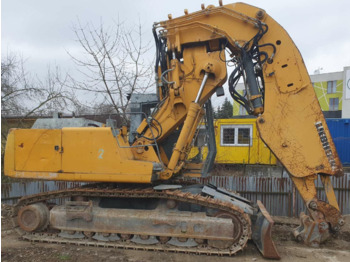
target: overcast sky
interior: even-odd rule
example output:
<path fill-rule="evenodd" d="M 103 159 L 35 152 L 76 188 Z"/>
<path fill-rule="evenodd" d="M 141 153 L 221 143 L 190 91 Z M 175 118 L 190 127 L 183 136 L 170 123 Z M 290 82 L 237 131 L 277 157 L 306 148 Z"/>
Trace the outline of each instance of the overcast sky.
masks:
<path fill-rule="evenodd" d="M 174 17 L 182 15 L 185 8 L 191 12 L 199 10 L 201 3 L 218 5 L 218 1 L 196 0 L 151 0 L 145 1 L 135 0 L 2 0 L 1 18 L 2 40 L 2 55 L 9 51 L 20 52 L 27 59 L 26 66 L 29 71 L 40 74 L 44 71 L 48 64 L 60 66 L 63 71 L 72 71 L 72 62 L 67 54 L 67 50 L 77 55 L 81 50 L 76 43 L 72 28 L 79 18 L 82 23 L 91 22 L 99 25 L 101 18 L 106 26 L 119 18 L 129 25 L 136 25 L 140 19 L 145 29 L 145 38 L 152 40 L 151 29 L 153 22 L 167 19 L 167 15 L 171 13 Z M 247 0 L 246 2 L 264 9 L 288 31 L 301 52 L 310 75 L 318 68 L 323 68 L 322 72 L 342 71 L 343 67 L 350 65 L 350 22 L 349 18 L 350 0 L 344 0 Z M 231 3 L 231 1 L 223 0 L 224 4 Z"/>

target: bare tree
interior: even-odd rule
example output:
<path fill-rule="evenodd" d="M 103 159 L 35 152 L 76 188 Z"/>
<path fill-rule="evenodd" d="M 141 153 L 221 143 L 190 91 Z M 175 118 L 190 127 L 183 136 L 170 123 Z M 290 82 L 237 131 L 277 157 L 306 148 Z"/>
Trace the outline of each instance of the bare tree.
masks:
<path fill-rule="evenodd" d="M 23 60 L 16 55 L 12 54 L 2 57 L 1 68 L 1 105 L 2 115 L 11 115 L 19 114 L 24 111 L 24 107 L 21 103 L 20 99 L 22 95 L 34 91 L 27 83 L 27 77 L 23 67 Z"/>
<path fill-rule="evenodd" d="M 24 60 L 18 55 L 12 53 L 2 57 L 1 66 L 1 155 L 1 163 L 4 160 L 5 144 L 9 128 L 29 128 L 33 122 L 28 123 L 24 121 L 27 117 L 35 115 L 38 116 L 50 114 L 55 111 L 60 111 L 65 112 L 75 110 L 76 106 L 79 106 L 72 90 L 67 90 L 66 85 L 67 77 L 62 77 L 58 68 L 53 70 L 49 67 L 47 71 L 46 77 L 42 78 L 36 77 L 26 71 Z M 1 170 L 1 182 L 8 182 L 9 178 L 4 176 L 2 168 Z M 16 121 L 8 121 L 10 116 L 15 116 Z"/>
<path fill-rule="evenodd" d="M 85 52 L 81 58 L 68 52 L 78 67 L 83 80 L 80 81 L 75 78 L 71 77 L 71 87 L 75 89 L 92 93 L 92 99 L 96 107 L 100 109 L 95 111 L 113 111 L 119 114 L 126 120 L 126 111 L 129 101 L 129 97 L 134 93 L 145 92 L 148 88 L 154 84 L 154 80 L 152 66 L 152 62 L 147 62 L 146 57 L 150 49 L 150 43 L 144 43 L 141 25 L 130 29 L 126 29 L 123 23 L 116 23 L 111 27 L 106 29 L 102 22 L 97 29 L 92 23 L 83 27 L 79 21 L 78 25 L 73 28 L 77 41 Z M 101 105 L 104 105 L 102 110 Z"/>
<path fill-rule="evenodd" d="M 58 68 L 53 70 L 49 67 L 45 78 L 34 77 L 25 70 L 24 61 L 19 55 L 13 54 L 9 54 L 2 58 L 1 67 L 1 114 L 3 126 L 2 138 L 6 138 L 6 117 L 15 116 L 19 118 L 18 125 L 13 127 L 23 127 L 22 123 L 23 119 L 36 114 L 37 116 L 50 114 L 55 111 L 64 111 L 66 112 L 75 108 L 76 100 L 72 91 L 66 89 L 66 85 L 67 77 L 62 77 Z"/>
<path fill-rule="evenodd" d="M 53 71 L 49 66 L 45 78 L 34 77 L 24 69 L 24 61 L 19 55 L 11 54 L 2 58 L 1 67 L 1 105 L 2 115 L 20 115 L 24 118 L 34 114 L 38 115 L 50 113 L 53 111 L 66 111 L 75 104 L 76 100 L 73 92 L 67 89 L 66 86 L 67 76 L 62 76 L 58 67 L 55 67 Z"/>

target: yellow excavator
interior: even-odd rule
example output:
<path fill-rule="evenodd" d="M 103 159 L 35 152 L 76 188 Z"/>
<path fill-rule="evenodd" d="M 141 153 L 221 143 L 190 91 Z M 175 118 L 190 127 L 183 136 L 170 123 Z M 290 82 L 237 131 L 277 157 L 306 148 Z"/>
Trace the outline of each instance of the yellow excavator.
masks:
<path fill-rule="evenodd" d="M 341 176 L 344 172 L 301 55 L 287 32 L 262 9 L 241 3 L 223 5 L 219 0 L 219 6 L 202 6 L 200 11 L 189 13 L 186 9 L 183 16 L 175 18 L 168 14 L 168 20 L 154 24 L 153 30 L 156 46 L 156 62 L 155 67 L 158 103 L 151 114 L 145 115 L 137 128 L 131 132 L 125 127 L 115 128 L 114 124 L 86 126 L 71 122 L 65 124 L 57 119 L 53 125 L 40 123 L 31 129 L 12 129 L 8 135 L 5 156 L 5 175 L 16 178 L 92 182 L 78 188 L 43 193 L 22 197 L 13 210 L 13 220 L 18 232 L 26 239 L 33 241 L 61 243 L 79 243 L 87 245 L 206 254 L 233 255 L 245 247 L 249 239 L 253 239 L 263 256 L 269 258 L 280 258 L 271 237 L 272 219 L 261 202 L 253 205 L 250 201 L 232 192 L 210 185 L 200 185 L 190 182 L 196 177 L 207 174 L 209 164 L 196 165 L 186 161 L 200 120 L 206 117 L 209 131 L 212 124 L 210 97 L 214 94 L 223 95 L 223 85 L 228 81 L 229 91 L 233 98 L 246 109 L 249 114 L 255 115 L 260 136 L 287 170 L 296 188 L 304 200 L 309 215 L 301 214 L 301 225 L 293 232 L 296 238 L 308 245 L 317 246 L 339 230 L 344 223 L 336 199 L 330 179 L 331 176 Z M 328 201 L 318 199 L 314 182 L 320 175 Z M 241 78 L 246 86 L 244 95 L 237 91 L 236 86 Z M 65 199 L 64 205 L 50 205 L 53 199 Z M 227 63 L 234 64 L 234 68 L 228 77 Z"/>

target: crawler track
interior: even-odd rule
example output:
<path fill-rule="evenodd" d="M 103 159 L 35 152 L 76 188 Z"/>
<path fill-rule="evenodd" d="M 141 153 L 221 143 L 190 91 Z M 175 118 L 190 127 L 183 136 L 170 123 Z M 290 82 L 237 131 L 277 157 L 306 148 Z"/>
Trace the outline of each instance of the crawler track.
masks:
<path fill-rule="evenodd" d="M 240 209 L 232 204 L 197 194 L 192 194 L 187 192 L 183 192 L 179 190 L 155 190 L 152 188 L 147 188 L 138 186 L 128 187 L 118 185 L 104 184 L 93 184 L 87 186 L 64 190 L 42 193 L 21 198 L 17 204 L 13 207 L 12 220 L 17 232 L 21 235 L 23 239 L 35 242 L 39 242 L 80 245 L 88 246 L 118 248 L 140 250 L 177 252 L 212 255 L 234 255 L 245 247 L 251 235 L 251 224 L 249 216 Z M 134 243 L 129 241 L 122 240 L 114 242 L 108 242 L 92 240 L 88 238 L 82 239 L 68 239 L 59 237 L 58 234 L 47 231 L 36 233 L 30 233 L 23 230 L 18 226 L 17 217 L 18 211 L 24 206 L 40 202 L 46 202 L 54 199 L 75 197 L 73 196 L 82 196 L 90 198 L 103 197 L 114 198 L 147 198 L 168 199 L 195 204 L 218 210 L 229 214 L 235 217 L 239 221 L 242 232 L 239 237 L 229 248 L 223 249 L 214 248 L 206 244 L 201 244 L 195 247 L 183 247 L 171 246 L 167 244 L 143 245 Z"/>

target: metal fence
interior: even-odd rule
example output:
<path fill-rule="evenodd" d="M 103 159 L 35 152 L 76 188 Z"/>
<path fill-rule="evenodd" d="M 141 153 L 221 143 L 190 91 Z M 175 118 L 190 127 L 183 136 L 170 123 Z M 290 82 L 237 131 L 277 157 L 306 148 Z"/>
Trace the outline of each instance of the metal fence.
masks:
<path fill-rule="evenodd" d="M 62 190 L 77 187 L 83 185 L 87 183 L 78 182 L 54 181 L 31 181 L 27 182 L 7 183 L 1 183 L 1 202 L 8 204 L 14 204 L 23 196 L 25 196 L 39 193 L 58 190 Z"/>
<path fill-rule="evenodd" d="M 204 183 L 208 183 L 234 191 L 240 194 L 254 203 L 258 200 L 261 200 L 270 214 L 276 216 L 298 217 L 301 212 L 305 212 L 306 208 L 300 195 L 286 172 L 283 172 L 281 177 L 242 176 L 216 176 L 205 178 L 199 178 L 200 182 Z M 332 177 L 331 179 L 338 202 L 342 214 L 350 214 L 350 173 L 346 173 L 343 177 L 338 178 Z M 315 182 L 317 189 L 319 198 L 325 200 L 326 198 L 322 183 L 320 179 Z"/>
<path fill-rule="evenodd" d="M 283 172 L 280 177 L 252 176 L 214 176 L 198 179 L 202 183 L 208 183 L 234 191 L 239 193 L 250 200 L 254 203 L 258 200 L 262 201 L 271 215 L 280 216 L 298 217 L 301 211 L 305 211 L 305 206 L 299 194 L 295 188 L 287 173 Z M 65 189 L 79 186 L 85 184 L 77 182 L 36 181 L 34 182 L 26 182 L 6 184 L 1 184 L 1 199 L 3 203 L 13 204 L 22 196 L 48 191 Z M 331 178 L 342 214 L 350 214 L 350 173 L 346 173 L 342 178 Z M 321 182 L 319 178 L 316 182 L 319 198 L 325 199 L 325 195 Z"/>

